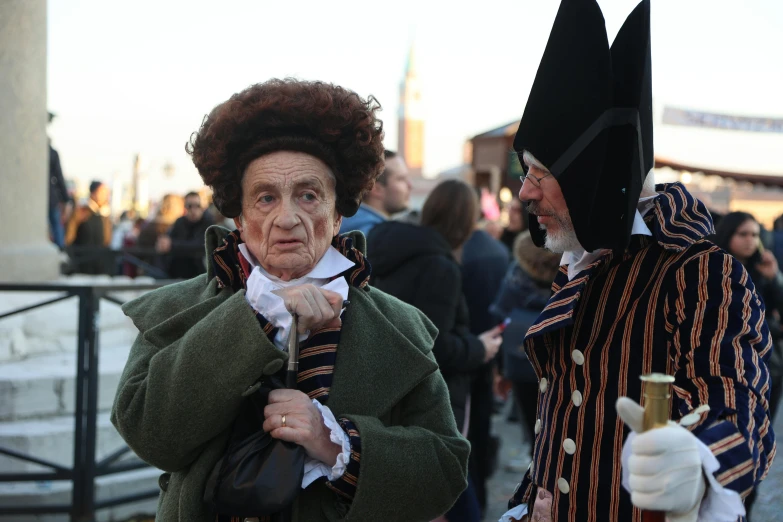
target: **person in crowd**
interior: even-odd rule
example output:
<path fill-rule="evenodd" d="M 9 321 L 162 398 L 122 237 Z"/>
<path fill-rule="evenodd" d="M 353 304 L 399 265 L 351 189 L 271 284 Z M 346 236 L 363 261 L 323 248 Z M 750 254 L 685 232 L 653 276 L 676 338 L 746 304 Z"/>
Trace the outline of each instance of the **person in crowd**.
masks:
<path fill-rule="evenodd" d="M 564 522 L 644 520 L 643 511 L 659 511 L 670 520 L 739 521 L 745 514 L 742 500 L 766 477 L 775 454 L 775 436 L 770 426 L 768 361 L 772 343 L 761 298 L 742 264 L 707 238 L 714 230 L 708 210 L 679 183 L 655 186 L 652 170 L 654 164 L 650 30 L 650 0 L 642 0 L 626 20 L 609 48 L 603 13 L 595 0 L 562 1 L 513 143 L 525 169 L 519 198 L 527 207 L 533 243 L 564 255 L 547 305 L 526 333 L 525 350 L 539 380 L 533 459 L 503 518 Z M 645 431 L 642 375 L 664 374 L 673 380 L 669 424 Z"/>
<path fill-rule="evenodd" d="M 480 229 L 485 231 L 489 236 L 496 240 L 500 241 L 504 230 L 505 230 L 501 223 L 497 221 L 493 221 L 484 219 L 480 219 Z M 510 247 L 506 246 L 507 250 Z"/>
<path fill-rule="evenodd" d="M 274 79 L 246 88 L 212 110 L 186 147 L 221 213 L 234 219 L 236 231 L 210 227 L 205 241 L 210 252 L 207 275 L 157 289 L 123 307 L 140 331 L 122 376 L 112 412 L 112 422 L 138 456 L 166 471 L 156 521 L 216 521 L 216 516 L 202 500 L 208 476 L 223 452 L 244 395 L 268 375 L 285 376 L 286 343 L 296 313 L 301 350 L 297 389 L 272 389 L 264 412 L 264 429 L 273 438 L 301 445 L 306 453 L 303 487 L 292 508 L 294 522 L 353 520 L 428 521 L 447 511 L 467 485 L 468 442 L 460 436 L 450 408 L 448 390 L 432 353 L 436 329 L 423 313 L 368 284 L 372 266 L 363 253 L 365 242 L 363 234 L 338 235 L 343 216 L 352 216 L 383 167 L 382 126 L 374 98 L 365 99 L 341 87 L 322 82 Z M 237 519 L 221 515 L 219 521 Z"/>
<path fill-rule="evenodd" d="M 90 274 L 114 274 L 113 256 L 107 255 L 106 249 L 110 246 L 112 231 L 109 203 L 110 192 L 108 187 L 105 183 L 98 181 L 93 181 L 89 188 L 90 195 L 86 205 L 79 210 L 79 214 L 76 218 L 76 231 L 71 246 L 74 269 L 77 273 Z"/>
<path fill-rule="evenodd" d="M 783 277 L 775 257 L 770 250 L 765 250 L 760 239 L 760 226 L 752 214 L 744 212 L 732 212 L 725 215 L 715 232 L 714 240 L 717 245 L 736 258 L 744 267 L 754 284 L 757 292 L 764 302 L 767 313 L 766 318 L 773 343 L 772 351 L 768 365 L 770 377 L 770 392 L 769 409 L 773 422 L 779 410 L 780 399 L 783 392 L 783 328 L 781 321 L 783 314 Z M 746 498 L 745 504 L 749 515 L 756 496 L 755 491 Z"/>
<path fill-rule="evenodd" d="M 462 287 L 468 308 L 469 324 L 469 331 L 477 336 L 501 323 L 488 311 L 493 299 L 499 290 L 508 265 L 509 253 L 504 245 L 481 228 L 478 221 L 462 249 L 461 269 L 462 275 Z M 499 456 L 499 438 L 491 434 L 491 415 L 494 409 L 493 376 L 496 366 L 494 360 L 479 367 L 471 386 L 471 405 L 468 436 L 472 448 L 471 457 L 471 475 L 481 511 L 485 511 L 487 503 L 487 482 L 496 468 Z"/>
<path fill-rule="evenodd" d="M 341 233 L 357 230 L 361 231 L 366 237 L 374 226 L 387 220 L 394 214 L 405 211 L 408 207 L 412 188 L 407 167 L 403 158 L 391 150 L 384 150 L 385 166 L 382 174 L 378 178 L 372 188 L 364 196 L 362 204 L 355 215 L 344 219 L 341 228 Z"/>
<path fill-rule="evenodd" d="M 178 218 L 167 233 L 158 237 L 156 244 L 156 251 L 161 254 L 168 254 L 168 274 L 171 278 L 180 279 L 188 279 L 206 273 L 205 256 L 205 236 L 207 228 L 214 224 L 214 217 L 209 213 L 205 212 L 202 206 L 200 195 L 196 192 L 190 192 L 185 197 L 185 215 Z"/>
<path fill-rule="evenodd" d="M 181 196 L 173 194 L 165 194 L 160 202 L 154 218 L 146 223 L 141 229 L 136 242 L 137 247 L 146 251 L 148 253 L 139 253 L 138 257 L 156 270 L 158 275 L 164 274 L 168 279 L 167 268 L 164 256 L 158 255 L 155 249 L 159 238 L 167 234 L 175 222 L 183 216 L 185 212 L 184 200 Z"/>
<path fill-rule="evenodd" d="M 48 199 L 49 203 L 48 212 L 49 227 L 51 239 L 61 250 L 65 247 L 65 231 L 63 221 L 64 211 L 64 207 L 70 202 L 70 198 L 63 174 L 58 153 L 51 145 L 51 139 L 48 140 L 49 156 L 48 183 Z M 47 120 L 51 123 L 55 115 L 49 111 Z"/>
<path fill-rule="evenodd" d="M 120 250 L 125 242 L 126 235 L 133 233 L 137 220 L 137 213 L 135 209 L 129 209 L 122 212 L 113 228 L 110 246 L 113 250 Z"/>
<path fill-rule="evenodd" d="M 781 216 L 777 217 L 773 223 L 772 236 L 772 242 L 773 240 L 772 249 L 777 260 L 779 265 L 783 265 L 783 213 Z"/>
<path fill-rule="evenodd" d="M 504 228 L 500 237 L 500 240 L 508 249 L 510 253 L 513 249 L 513 245 L 516 238 L 521 232 L 527 229 L 524 218 L 522 204 L 518 199 L 513 199 L 508 205 L 508 225 Z"/>
<path fill-rule="evenodd" d="M 515 238 L 513 253 L 514 260 L 508 268 L 503 281 L 489 310 L 493 314 L 496 321 L 511 320 L 503 334 L 503 342 L 501 346 L 502 366 L 502 373 L 498 375 L 498 382 L 495 387 L 501 395 L 506 395 L 509 389 L 513 391 L 516 406 L 520 409 L 523 423 L 522 435 L 523 443 L 531 447 L 535 437 L 534 431 L 538 393 L 538 384 L 534 370 L 524 351 L 524 338 L 528 329 L 536 320 L 546 305 L 552 293 L 551 286 L 559 269 L 561 256 L 535 246 L 529 231 L 524 231 Z M 506 464 L 508 468 L 522 473 L 526 470 L 530 459 Z"/>
<path fill-rule="evenodd" d="M 467 434 L 470 404 L 471 383 L 477 372 L 496 355 L 501 341 L 499 328 L 495 327 L 477 336 L 471 333 L 467 302 L 462 292 L 463 282 L 459 261 L 462 257 L 463 247 L 473 231 L 478 215 L 478 202 L 474 190 L 464 182 L 457 180 L 446 180 L 434 188 L 422 207 L 420 225 L 391 221 L 380 223 L 373 228 L 368 239 L 368 249 L 373 255 L 374 268 L 373 285 L 422 311 L 433 322 L 439 332 L 432 351 L 448 386 L 454 416 L 463 434 Z M 480 521 L 479 508 L 473 486 L 469 487 L 456 506 L 445 516 L 451 522 L 461 520 Z"/>
<path fill-rule="evenodd" d="M 123 236 L 119 248 L 123 250 L 132 249 L 137 246 L 138 237 L 141 232 L 142 228 L 146 225 L 146 221 L 140 217 L 135 217 L 132 222 L 132 227 Z M 120 267 L 120 273 L 125 276 L 135 278 L 141 274 L 143 270 L 135 259 L 124 257 Z M 137 257 L 134 252 L 134 257 Z"/>

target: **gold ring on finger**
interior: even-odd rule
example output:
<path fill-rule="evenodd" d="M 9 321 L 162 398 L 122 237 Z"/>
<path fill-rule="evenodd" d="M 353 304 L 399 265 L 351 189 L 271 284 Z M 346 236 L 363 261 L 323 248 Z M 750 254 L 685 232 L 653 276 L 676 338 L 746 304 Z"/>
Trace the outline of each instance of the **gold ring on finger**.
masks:
<path fill-rule="evenodd" d="M 282 426 L 285 427 L 286 427 L 286 415 L 282 415 Z"/>

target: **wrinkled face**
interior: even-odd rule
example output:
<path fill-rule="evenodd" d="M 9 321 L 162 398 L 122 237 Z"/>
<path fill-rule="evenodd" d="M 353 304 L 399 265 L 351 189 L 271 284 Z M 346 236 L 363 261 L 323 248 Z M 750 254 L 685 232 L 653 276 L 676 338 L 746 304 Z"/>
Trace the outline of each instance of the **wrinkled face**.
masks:
<path fill-rule="evenodd" d="M 582 249 L 576 236 L 568 208 L 559 184 L 556 179 L 546 170 L 526 162 L 528 175 L 523 184 L 519 194 L 519 199 L 527 205 L 529 214 L 536 216 L 539 224 L 546 233 L 545 248 L 556 253 Z M 541 181 L 536 181 L 533 177 Z"/>
<path fill-rule="evenodd" d="M 386 180 L 384 187 L 384 195 L 383 204 L 385 212 L 390 215 L 406 210 L 408 208 L 412 186 L 410 181 L 408 169 L 403 159 L 399 155 L 387 160 L 385 164 Z"/>
<path fill-rule="evenodd" d="M 338 234 L 342 218 L 336 211 L 335 178 L 329 168 L 319 159 L 302 152 L 278 151 L 253 160 L 245 170 L 242 182 L 242 215 L 234 220 L 249 250 L 266 271 L 286 281 L 304 276 L 311 271 L 328 249 L 334 236 Z"/>
<path fill-rule="evenodd" d="M 755 221 L 751 220 L 747 220 L 739 226 L 731 238 L 729 245 L 729 252 L 738 259 L 742 261 L 749 259 L 759 248 L 760 225 Z"/>
<path fill-rule="evenodd" d="M 201 205 L 200 197 L 196 196 L 188 196 L 185 201 L 186 216 L 188 220 L 194 223 L 198 222 L 202 218 L 204 211 Z"/>

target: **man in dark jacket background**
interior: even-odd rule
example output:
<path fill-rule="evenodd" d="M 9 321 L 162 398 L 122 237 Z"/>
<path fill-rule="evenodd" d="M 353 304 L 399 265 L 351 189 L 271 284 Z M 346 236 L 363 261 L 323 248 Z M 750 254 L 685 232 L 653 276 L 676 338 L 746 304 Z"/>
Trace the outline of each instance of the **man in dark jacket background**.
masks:
<path fill-rule="evenodd" d="M 112 274 L 112 258 L 107 256 L 104 249 L 109 245 L 111 238 L 111 225 L 109 204 L 110 192 L 108 186 L 100 181 L 93 181 L 89 186 L 90 194 L 87 205 L 78 210 L 79 215 L 75 218 L 76 228 L 75 236 L 71 245 L 76 273 L 91 274 Z"/>
<path fill-rule="evenodd" d="M 214 224 L 214 218 L 203 209 L 200 195 L 195 192 L 190 192 L 185 197 L 185 215 L 177 219 L 168 234 L 160 237 L 155 248 L 162 254 L 170 253 L 170 261 L 168 265 L 168 273 L 171 278 L 184 279 L 190 279 L 206 272 L 205 259 L 205 234 L 208 227 Z"/>

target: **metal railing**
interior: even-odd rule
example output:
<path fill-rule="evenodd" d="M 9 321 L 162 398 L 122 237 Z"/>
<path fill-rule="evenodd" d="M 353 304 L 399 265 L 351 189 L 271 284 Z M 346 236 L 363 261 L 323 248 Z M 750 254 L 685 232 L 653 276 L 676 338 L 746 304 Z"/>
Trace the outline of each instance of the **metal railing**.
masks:
<path fill-rule="evenodd" d="M 97 434 L 99 337 L 96 323 L 101 299 L 120 305 L 124 302 L 108 292 L 151 290 L 163 286 L 170 282 L 161 281 L 153 284 L 45 284 L 14 284 L 0 283 L 0 292 L 63 292 L 60 296 L 35 304 L 0 314 L 0 320 L 15 315 L 75 297 L 79 298 L 78 331 L 75 395 L 73 466 L 68 467 L 7 448 L 0 447 L 0 454 L 48 468 L 52 471 L 0 473 L 0 483 L 14 482 L 69 481 L 73 484 L 71 503 L 34 506 L 0 506 L 0 516 L 18 515 L 69 514 L 71 522 L 90 522 L 94 520 L 96 510 L 156 497 L 160 494 L 157 488 L 137 493 L 96 500 L 95 495 L 95 478 L 150 467 L 138 458 L 117 462 L 121 458 L 132 451 L 125 445 L 96 462 L 96 438 Z"/>
<path fill-rule="evenodd" d="M 169 253 L 161 253 L 152 248 L 133 246 L 128 246 L 117 249 L 101 246 L 88 246 L 72 245 L 65 248 L 70 258 L 70 264 L 67 273 L 80 273 L 85 265 L 89 267 L 91 274 L 120 275 L 120 268 L 123 263 L 143 271 L 144 275 L 159 279 L 170 279 L 169 274 L 165 268 L 174 257 L 183 258 L 203 258 L 205 254 L 204 245 L 192 246 L 178 246 Z"/>

